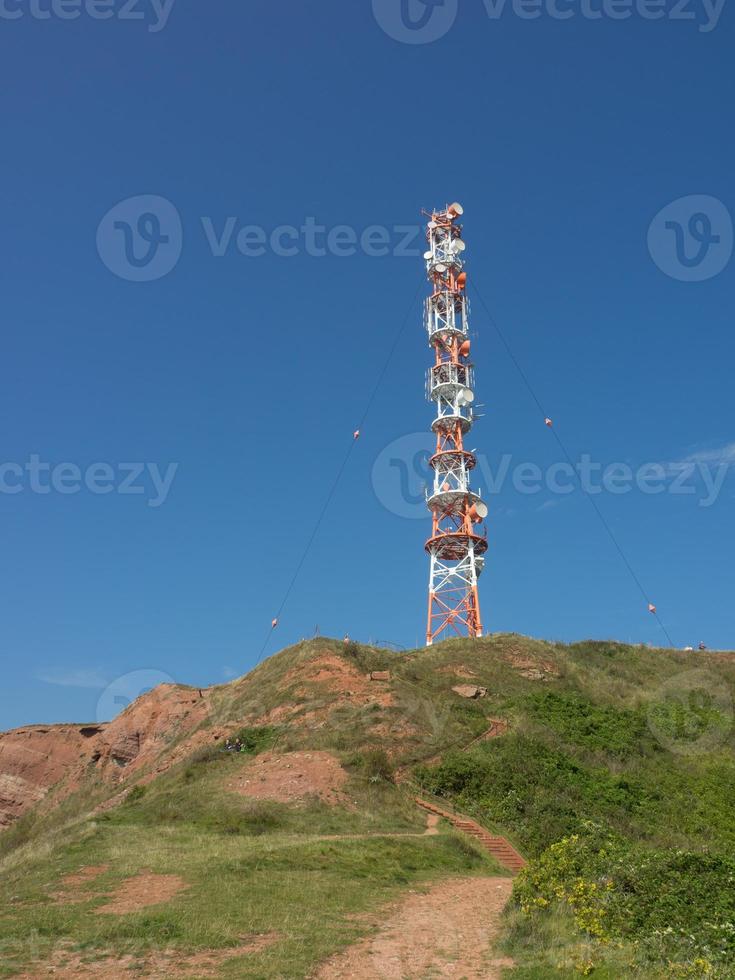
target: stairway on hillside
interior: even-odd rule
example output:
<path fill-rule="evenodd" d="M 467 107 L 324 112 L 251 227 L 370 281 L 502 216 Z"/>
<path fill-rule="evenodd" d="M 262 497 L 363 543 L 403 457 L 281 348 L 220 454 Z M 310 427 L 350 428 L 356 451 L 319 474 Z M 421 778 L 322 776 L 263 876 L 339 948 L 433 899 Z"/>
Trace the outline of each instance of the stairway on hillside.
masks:
<path fill-rule="evenodd" d="M 434 804 L 419 797 L 414 798 L 418 805 L 432 813 L 440 816 L 449 821 L 454 827 L 462 832 L 474 837 L 500 863 L 511 871 L 516 873 L 526 865 L 526 861 L 505 838 L 491 835 L 487 830 L 474 821 L 466 817 L 446 811 Z"/>

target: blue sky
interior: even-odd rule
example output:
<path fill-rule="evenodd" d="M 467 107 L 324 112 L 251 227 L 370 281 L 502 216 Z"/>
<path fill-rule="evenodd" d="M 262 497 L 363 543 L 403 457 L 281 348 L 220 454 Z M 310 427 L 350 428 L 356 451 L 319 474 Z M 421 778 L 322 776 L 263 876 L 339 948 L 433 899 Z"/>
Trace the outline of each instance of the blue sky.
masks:
<path fill-rule="evenodd" d="M 416 645 L 424 628 L 429 520 L 419 510 L 421 440 L 432 419 L 423 388 L 428 356 L 416 293 L 425 278 L 415 231 L 421 208 L 463 202 L 467 269 L 574 461 L 585 453 L 603 466 L 661 463 L 668 478 L 663 493 L 603 493 L 595 499 L 677 645 L 735 646 L 732 557 L 735 442 L 730 214 L 734 212 L 733 11 L 693 4 L 685 8 L 571 4 L 500 8 L 466 0 L 425 12 L 431 41 L 415 43 L 424 8 L 396 0 L 198 4 L 177 0 L 164 12 L 141 0 L 135 8 L 5 0 L 0 17 L 4 137 L 1 238 L 4 333 L 0 394 L 4 580 L 0 638 L 4 688 L 0 726 L 96 718 L 161 677 L 207 685 L 245 672 L 254 662 L 402 323 L 400 337 L 323 524 L 287 602 L 268 652 L 314 632 Z M 477 398 L 487 406 L 472 435 L 482 490 L 507 456 L 510 475 L 490 500 L 490 551 L 480 590 L 486 627 L 564 640 L 601 636 L 658 644 L 662 633 L 584 496 L 549 492 L 547 469 L 564 458 L 473 292 Z M 540 467 L 540 492 L 522 493 L 511 477 L 522 463 Z M 680 462 L 690 461 L 692 494 L 669 492 Z M 710 506 L 703 471 L 723 476 Z M 359 240 L 374 225 L 378 248 Z M 307 224 L 328 230 L 309 243 Z"/>

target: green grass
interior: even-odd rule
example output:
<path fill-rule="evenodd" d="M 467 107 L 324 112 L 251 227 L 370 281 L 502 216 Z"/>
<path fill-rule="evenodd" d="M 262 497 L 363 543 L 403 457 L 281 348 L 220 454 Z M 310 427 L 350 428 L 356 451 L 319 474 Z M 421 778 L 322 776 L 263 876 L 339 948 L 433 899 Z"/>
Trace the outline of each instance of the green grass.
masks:
<path fill-rule="evenodd" d="M 353 806 L 332 808 L 315 799 L 298 806 L 242 798 L 226 790 L 227 783 L 247 766 L 251 757 L 216 749 L 203 749 L 150 784 L 132 793 L 122 805 L 92 820 L 75 818 L 45 838 L 25 840 L 1 864 L 3 890 L 0 905 L 0 977 L 9 977 L 67 943 L 91 959 L 132 954 L 142 958 L 148 949 L 175 948 L 183 953 L 237 946 L 244 935 L 277 932 L 279 939 L 271 948 L 221 964 L 218 977 L 303 978 L 323 959 L 366 932 L 368 919 L 408 887 L 420 887 L 446 875 L 497 874 L 501 869 L 471 841 L 445 829 L 439 835 L 423 837 L 426 816 L 390 779 L 392 769 L 384 754 L 370 751 L 349 759 L 351 775 L 346 786 Z M 95 910 L 122 880 L 142 870 L 182 876 L 190 886 L 168 903 L 122 916 L 95 915 Z M 110 870 L 84 888 L 89 897 L 83 904 L 61 904 L 50 897 L 63 876 L 84 866 L 109 864 Z M 331 835 L 355 835 L 344 839 L 322 839 Z"/>
<path fill-rule="evenodd" d="M 532 861 L 515 892 L 516 907 L 509 915 L 505 946 L 519 964 L 512 975 L 527 980 L 541 976 L 734 977 L 735 969 L 735 865 L 731 860 L 735 843 L 735 759 L 731 716 L 705 687 L 687 700 L 670 699 L 666 685 L 673 674 L 702 667 L 702 659 L 610 643 L 571 646 L 559 676 L 530 691 L 503 684 L 500 711 L 512 719 L 512 732 L 464 751 L 448 751 L 439 765 L 416 767 L 415 776 L 426 791 L 448 800 L 494 830 L 508 835 Z M 572 867 L 555 867 L 550 883 L 543 874 L 562 840 L 579 840 L 583 858 Z M 590 836 L 590 821 L 616 841 L 596 863 L 584 847 Z M 717 686 L 733 687 L 733 663 L 715 658 L 705 664 Z M 697 752 L 702 731 L 712 736 Z M 604 924 L 597 931 L 597 914 Z"/>
<path fill-rule="evenodd" d="M 383 778 L 374 783 L 371 778 L 372 770 L 363 773 L 359 764 L 345 788 L 353 803 L 350 809 L 330 806 L 314 798 L 297 807 L 266 800 L 249 800 L 227 790 L 227 783 L 248 767 L 249 757 L 219 750 L 212 756 L 197 754 L 193 759 L 178 765 L 145 788 L 143 792 L 133 793 L 124 804 L 98 817 L 98 823 L 128 826 L 190 826 L 206 832 L 251 836 L 272 832 L 295 834 L 317 834 L 391 832 L 421 832 L 425 824 L 424 815 L 399 789 Z"/>
<path fill-rule="evenodd" d="M 713 978 L 732 976 L 726 955 L 708 950 L 701 910 L 712 909 L 726 922 L 731 854 L 735 845 L 735 754 L 730 719 L 717 699 L 698 698 L 683 706 L 667 694 L 666 684 L 676 675 L 704 667 L 731 691 L 735 682 L 735 664 L 725 658 L 596 641 L 565 646 L 508 634 L 472 641 L 459 639 L 403 654 L 324 639 L 297 644 L 261 664 L 250 675 L 213 690 L 212 710 L 201 731 L 224 724 L 237 726 L 247 752 L 233 755 L 214 741 L 148 784 L 134 789 L 125 804 L 91 820 L 90 807 L 116 790 L 93 780 L 55 810 L 40 809 L 0 836 L 0 976 L 9 976 L 61 943 L 72 942 L 91 957 L 171 946 L 184 951 L 235 946 L 244 934 L 277 932 L 274 946 L 220 967 L 219 977 L 306 977 L 319 961 L 368 930 L 365 918 L 405 891 L 448 875 L 496 873 L 498 868 L 466 839 L 447 831 L 421 838 L 425 817 L 393 777 L 396 767 L 412 766 L 422 785 L 512 840 L 532 861 L 507 915 L 504 944 L 516 960 L 513 980 L 593 976 L 597 978 L 699 976 L 711 960 Z M 241 798 L 225 788 L 258 751 L 333 751 L 348 771 L 349 807 L 330 807 L 313 798 L 297 806 Z M 120 880 L 142 869 L 182 875 L 191 886 L 169 903 L 121 917 L 96 916 L 94 909 Z M 301 675 L 323 653 L 340 657 L 362 677 L 372 670 L 389 670 L 391 703 L 357 703 Z M 64 874 L 90 864 L 110 864 L 110 870 L 89 888 L 89 900 L 81 905 L 60 905 L 48 897 Z M 590 899 L 585 910 L 557 894 L 543 906 L 552 878 L 562 891 L 614 883 L 601 906 Z M 465 749 L 496 717 L 510 720 L 510 733 Z M 458 682 L 487 687 L 488 697 L 468 702 L 451 691 Z M 690 945 L 662 933 L 661 922 L 678 916 L 676 927 L 696 936 Z M 593 846 L 599 832 L 617 843 L 602 858 Z M 703 729 L 715 734 L 710 751 L 697 753 L 697 741 Z M 180 733 L 162 748 L 161 760 L 183 741 Z M 543 670 L 544 680 L 523 676 L 528 665 Z M 286 703 L 295 711 L 263 721 Z M 607 931 L 599 936 L 594 924 L 599 913 Z"/>
<path fill-rule="evenodd" d="M 416 886 L 443 874 L 492 872 L 493 865 L 453 835 L 404 839 L 386 838 L 322 841 L 270 832 L 266 838 L 205 832 L 198 826 L 153 827 L 110 824 L 86 830 L 76 843 L 6 876 L 4 893 L 13 897 L 0 919 L 1 976 L 9 977 L 28 962 L 30 936 L 41 959 L 59 942 L 69 940 L 90 956 L 130 953 L 171 946 L 184 952 L 235 946 L 243 935 L 276 931 L 280 940 L 272 947 L 223 969 L 222 976 L 257 977 L 304 977 L 315 964 L 366 930 L 355 917 L 373 911 L 409 885 Z M 121 916 L 95 915 L 94 911 L 119 881 L 142 870 L 181 875 L 191 887 L 166 904 Z M 113 869 L 87 888 L 90 898 L 83 904 L 60 904 L 47 898 L 62 876 L 82 865 L 108 863 Z"/>

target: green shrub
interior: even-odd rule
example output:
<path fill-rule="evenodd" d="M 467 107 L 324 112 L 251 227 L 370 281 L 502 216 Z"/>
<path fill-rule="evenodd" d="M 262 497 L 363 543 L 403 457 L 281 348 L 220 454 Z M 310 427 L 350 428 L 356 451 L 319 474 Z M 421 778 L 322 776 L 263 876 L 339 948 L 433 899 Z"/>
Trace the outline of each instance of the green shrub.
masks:
<path fill-rule="evenodd" d="M 659 733 L 676 742 L 679 747 L 698 743 L 705 733 L 712 745 L 718 745 L 723 741 L 732 727 L 732 718 L 717 708 L 705 691 L 699 699 L 693 696 L 685 704 L 676 697 L 652 703 L 649 709 L 649 717 Z"/>
<path fill-rule="evenodd" d="M 364 674 L 375 670 L 389 670 L 394 666 L 397 655 L 385 649 L 379 649 L 363 646 L 350 640 L 339 647 L 339 654 L 352 663 Z"/>
<path fill-rule="evenodd" d="M 574 834 L 553 844 L 519 874 L 514 890 L 514 902 L 531 920 L 560 906 L 567 908 L 580 932 L 603 943 L 633 943 L 640 960 L 655 963 L 667 962 L 676 965 L 672 976 L 699 976 L 715 970 L 721 976 L 735 976 L 735 861 L 721 856 L 677 850 L 648 850 L 598 825 L 587 823 L 580 834 Z"/>
<path fill-rule="evenodd" d="M 566 741 L 589 749 L 602 750 L 612 754 L 626 755 L 647 742 L 652 745 L 650 737 L 643 739 L 648 734 L 645 717 L 642 713 L 604 705 L 594 704 L 577 695 L 549 692 L 530 695 L 523 704 L 531 717 L 547 725 Z"/>
<path fill-rule="evenodd" d="M 242 753 L 250 755 L 256 755 L 272 747 L 275 743 L 280 733 L 278 728 L 271 726 L 263 726 L 259 727 L 243 727 L 229 737 L 230 742 L 240 741 Z"/>
<path fill-rule="evenodd" d="M 415 771 L 418 782 L 429 792 L 454 800 L 459 808 L 469 810 L 481 820 L 510 828 L 520 843 L 532 854 L 537 854 L 556 840 L 578 831 L 586 819 L 607 820 L 624 830 L 649 802 L 647 791 L 633 775 L 615 774 L 604 768 L 586 765 L 561 749 L 549 747 L 541 738 L 511 733 L 502 738 L 480 745 L 465 753 L 449 753 L 438 767 L 420 767 Z"/>
<path fill-rule="evenodd" d="M 383 781 L 392 782 L 394 778 L 394 766 L 385 751 L 380 748 L 371 748 L 358 753 L 352 758 L 351 763 L 360 771 L 361 775 L 371 782 L 378 782 Z"/>

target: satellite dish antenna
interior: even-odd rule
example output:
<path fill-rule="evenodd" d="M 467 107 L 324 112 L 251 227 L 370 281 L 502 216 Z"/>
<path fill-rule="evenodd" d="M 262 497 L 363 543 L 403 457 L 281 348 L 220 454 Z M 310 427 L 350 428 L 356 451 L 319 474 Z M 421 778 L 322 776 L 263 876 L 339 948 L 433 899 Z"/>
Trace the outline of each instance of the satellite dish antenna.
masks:
<path fill-rule="evenodd" d="M 478 523 L 486 518 L 488 514 L 488 507 L 484 502 L 478 499 L 472 506 L 470 509 L 470 516 L 474 523 Z"/>
<path fill-rule="evenodd" d="M 423 256 L 424 260 L 429 260 L 431 259 L 433 255 L 432 251 L 426 251 Z"/>
<path fill-rule="evenodd" d="M 445 264 L 441 263 L 437 263 L 435 266 L 435 271 L 440 272 L 438 273 L 443 273 L 447 271 L 447 268 Z"/>
<path fill-rule="evenodd" d="M 428 223 L 428 228 L 434 230 L 437 226 L 437 222 L 431 219 Z"/>
<path fill-rule="evenodd" d="M 449 212 L 457 216 L 463 216 L 464 210 L 461 204 L 457 202 L 455 202 L 449 206 Z"/>
<path fill-rule="evenodd" d="M 455 251 L 460 252 L 464 251 L 466 247 L 465 242 L 461 239 L 457 238 L 454 243 L 454 247 Z"/>
<path fill-rule="evenodd" d="M 474 401 L 475 397 L 474 392 L 468 388 L 462 389 L 461 396 L 463 404 L 470 404 Z"/>

